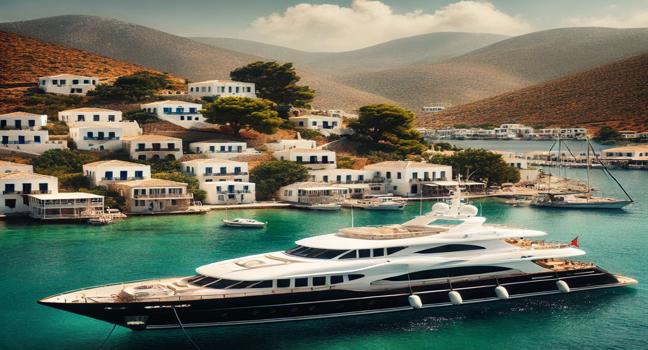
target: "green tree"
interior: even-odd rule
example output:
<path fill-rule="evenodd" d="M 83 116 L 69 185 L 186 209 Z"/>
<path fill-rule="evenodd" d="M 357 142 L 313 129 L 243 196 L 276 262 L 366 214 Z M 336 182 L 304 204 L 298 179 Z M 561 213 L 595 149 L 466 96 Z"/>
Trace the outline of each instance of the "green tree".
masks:
<path fill-rule="evenodd" d="M 461 175 L 464 180 L 471 179 L 485 182 L 489 185 L 499 185 L 506 182 L 511 182 L 515 183 L 520 181 L 520 174 L 518 169 L 509 165 L 503 160 L 501 155 L 484 149 L 476 149 L 471 148 L 456 152 L 452 155 L 442 155 L 440 154 L 434 155 L 428 160 L 432 163 L 450 165 L 453 169 L 453 173 Z"/>
<path fill-rule="evenodd" d="M 83 164 L 94 161 L 95 160 L 90 154 L 68 149 L 55 149 L 46 151 L 31 162 L 36 173 L 49 174 L 53 175 L 57 174 L 74 173 L 81 173 Z"/>
<path fill-rule="evenodd" d="M 297 85 L 301 78 L 297 74 L 292 63 L 280 64 L 274 61 L 266 62 L 258 61 L 236 69 L 230 73 L 230 77 L 234 80 L 255 83 L 258 97 L 268 99 L 274 102 L 278 105 L 276 108 L 280 113 L 282 117 L 287 117 L 290 106 L 301 107 L 308 107 L 315 95 L 315 91 L 307 86 Z"/>
<path fill-rule="evenodd" d="M 615 129 L 608 126 L 604 126 L 599 129 L 597 133 L 593 139 L 598 142 L 605 144 L 610 144 L 615 143 L 621 140 L 621 134 Z"/>
<path fill-rule="evenodd" d="M 167 75 L 141 71 L 131 75 L 119 77 L 113 85 L 103 84 L 99 85 L 92 91 L 88 92 L 88 96 L 90 96 L 93 102 L 100 102 L 104 103 L 117 102 L 125 103 L 129 102 L 133 103 L 156 99 L 156 94 L 159 90 L 170 87 L 171 83 L 168 79 Z"/>
<path fill-rule="evenodd" d="M 208 104 L 202 112 L 208 122 L 223 125 L 228 125 L 234 135 L 239 136 L 241 128 L 249 128 L 265 134 L 272 134 L 276 132 L 279 126 L 283 123 L 283 119 L 279 118 L 276 111 L 273 110 L 274 102 L 264 99 L 257 99 L 245 97 L 224 97 L 216 100 L 215 102 Z"/>
<path fill-rule="evenodd" d="M 252 170 L 250 174 L 250 181 L 256 183 L 256 193 L 257 199 L 264 200 L 271 199 L 281 187 L 297 182 L 306 181 L 308 178 L 308 170 L 303 165 L 288 161 L 274 160 L 259 165 Z"/>
<path fill-rule="evenodd" d="M 365 143 L 368 147 L 364 148 L 368 151 L 374 151 L 397 152 L 402 155 L 413 154 L 419 154 L 428 148 L 422 141 L 421 135 L 412 128 L 414 119 L 414 115 L 411 111 L 395 106 L 384 104 L 376 104 L 361 107 L 359 110 L 359 118 L 348 125 L 354 130 L 354 138 Z"/>
<path fill-rule="evenodd" d="M 125 112 L 123 118 L 130 121 L 135 121 L 141 124 L 151 123 L 159 120 L 159 118 L 154 114 L 150 112 L 143 110 L 134 110 Z"/>
<path fill-rule="evenodd" d="M 104 196 L 104 203 L 106 207 L 113 208 L 123 208 L 125 202 L 125 198 L 121 196 L 119 192 L 115 190 L 108 188 L 104 186 L 97 186 L 93 188 L 81 188 L 77 190 L 81 192 L 91 193 L 99 195 Z"/>

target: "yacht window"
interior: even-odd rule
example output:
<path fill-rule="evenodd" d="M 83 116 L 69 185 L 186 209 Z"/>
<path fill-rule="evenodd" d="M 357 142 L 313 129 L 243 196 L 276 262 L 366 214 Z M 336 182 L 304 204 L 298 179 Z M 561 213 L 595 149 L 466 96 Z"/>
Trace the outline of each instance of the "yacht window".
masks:
<path fill-rule="evenodd" d="M 430 248 L 416 252 L 420 254 L 429 254 L 449 252 L 465 251 L 472 250 L 476 250 L 485 249 L 485 247 L 475 245 L 461 244 L 448 244 L 450 245 L 445 245 L 437 247 Z"/>
<path fill-rule="evenodd" d="M 379 248 L 377 249 L 373 249 L 373 257 L 377 257 L 384 256 L 384 250 L 383 248 Z"/>
<path fill-rule="evenodd" d="M 349 274 L 347 278 L 348 278 L 348 281 L 350 281 L 362 278 L 365 276 L 361 274 Z"/>
<path fill-rule="evenodd" d="M 464 267 L 437 269 L 420 271 L 387 278 L 384 280 L 393 281 L 397 281 L 418 280 L 440 278 L 444 278 L 487 273 L 498 272 L 509 270 L 511 268 L 496 266 L 468 266 Z"/>
<path fill-rule="evenodd" d="M 295 279 L 295 287 L 303 287 L 308 286 L 308 278 L 299 278 Z"/>
<path fill-rule="evenodd" d="M 214 282 L 218 280 L 217 278 L 207 277 L 203 278 L 192 283 L 195 285 L 200 286 L 204 286 L 210 283 Z"/>
<path fill-rule="evenodd" d="M 352 259 L 356 258 L 356 250 L 352 250 L 347 253 L 339 257 L 338 259 Z"/>
<path fill-rule="evenodd" d="M 209 288 L 220 289 L 224 289 L 230 286 L 239 282 L 239 281 L 230 280 L 224 279 L 222 279 L 218 281 L 210 285 L 209 284 Z"/>
<path fill-rule="evenodd" d="M 324 277 L 313 277 L 313 286 L 321 286 L 326 284 L 326 278 Z"/>
<path fill-rule="evenodd" d="M 260 282 L 258 281 L 242 281 L 238 283 L 228 287 L 229 288 L 246 288 L 248 287 L 256 284 Z"/>
<path fill-rule="evenodd" d="M 188 283 L 193 283 L 201 279 L 206 277 L 207 276 L 200 275 L 196 275 L 192 277 L 187 280 Z"/>
<path fill-rule="evenodd" d="M 297 253 L 306 249 L 308 249 L 308 247 L 301 246 L 297 246 L 295 247 L 290 249 L 284 252 L 287 254 L 294 255 Z"/>
<path fill-rule="evenodd" d="M 290 255 L 302 257 L 322 259 L 332 259 L 347 251 L 345 250 L 323 249 L 317 248 L 313 248 L 302 246 L 298 246 L 284 252 Z"/>
<path fill-rule="evenodd" d="M 273 284 L 273 281 L 271 280 L 264 280 L 266 281 L 262 281 L 256 284 L 251 286 L 250 288 L 271 288 Z"/>
<path fill-rule="evenodd" d="M 277 281 L 277 287 L 279 288 L 283 288 L 290 287 L 290 279 L 280 279 L 278 280 Z"/>
<path fill-rule="evenodd" d="M 343 276 L 341 275 L 335 275 L 330 277 L 331 284 L 336 284 L 343 283 Z"/>
<path fill-rule="evenodd" d="M 407 247 L 388 247 L 387 250 L 387 255 L 390 255 L 402 250 L 406 248 Z"/>
<path fill-rule="evenodd" d="M 438 218 L 428 224 L 430 225 L 443 226 L 454 226 L 459 225 L 464 223 L 464 221 L 462 220 L 446 219 L 442 219 Z"/>
<path fill-rule="evenodd" d="M 363 249 L 359 250 L 359 258 L 365 258 L 370 257 L 370 249 Z"/>
<path fill-rule="evenodd" d="M 322 259 L 332 259 L 346 252 L 346 250 L 326 250 L 325 252 L 317 256 L 317 258 Z"/>

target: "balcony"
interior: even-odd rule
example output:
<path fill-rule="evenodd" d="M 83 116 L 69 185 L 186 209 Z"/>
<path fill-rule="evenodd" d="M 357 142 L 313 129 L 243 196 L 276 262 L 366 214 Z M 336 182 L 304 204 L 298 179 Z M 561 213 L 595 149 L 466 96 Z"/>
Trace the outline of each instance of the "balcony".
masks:
<path fill-rule="evenodd" d="M 410 179 L 409 182 L 412 183 L 414 182 L 419 183 L 424 183 L 438 181 L 447 181 L 447 178 L 445 177 L 439 177 L 437 178 L 433 178 L 415 179 Z"/>
<path fill-rule="evenodd" d="M 216 176 L 214 177 L 223 176 L 243 176 L 248 175 L 248 172 L 230 172 L 226 173 L 205 173 L 201 175 L 204 176 Z"/>
<path fill-rule="evenodd" d="M 141 194 L 133 195 L 133 199 L 192 199 L 194 194 L 190 193 L 165 193 L 163 194 Z"/>
<path fill-rule="evenodd" d="M 46 143 L 48 142 L 44 142 L 38 141 L 40 142 L 32 141 L 2 141 L 1 144 L 5 145 L 9 145 L 32 144 L 39 144 Z"/>
<path fill-rule="evenodd" d="M 237 190 L 233 191 L 216 191 L 217 194 L 246 194 L 253 193 L 249 190 Z"/>
<path fill-rule="evenodd" d="M 120 140 L 120 137 L 91 137 L 85 136 L 84 135 L 83 140 L 102 141 L 111 141 Z"/>
<path fill-rule="evenodd" d="M 2 194 L 5 195 L 21 195 L 40 194 L 50 194 L 53 192 L 50 190 L 43 191 L 37 190 L 33 190 L 35 191 L 27 191 L 29 192 L 21 191 L 3 191 Z"/>
<path fill-rule="evenodd" d="M 103 177 L 102 176 L 101 181 L 121 181 L 138 180 L 142 180 L 145 178 L 142 176 L 138 177 L 109 177 L 111 178 Z"/>
<path fill-rule="evenodd" d="M 176 152 L 181 150 L 178 148 L 138 148 L 134 150 L 137 152 L 146 152 L 150 151 L 155 152 Z"/>
<path fill-rule="evenodd" d="M 185 115 L 200 116 L 200 113 L 197 111 L 193 112 L 187 111 L 177 112 L 179 111 L 163 111 L 162 113 L 166 115 Z"/>
<path fill-rule="evenodd" d="M 301 164 L 335 164 L 335 161 L 295 161 L 296 163 Z"/>
<path fill-rule="evenodd" d="M 346 181 L 340 180 L 334 180 L 336 181 L 330 183 L 341 184 L 366 184 L 377 183 L 381 183 L 385 182 L 385 178 L 379 177 L 374 177 L 376 178 L 357 180 Z"/>

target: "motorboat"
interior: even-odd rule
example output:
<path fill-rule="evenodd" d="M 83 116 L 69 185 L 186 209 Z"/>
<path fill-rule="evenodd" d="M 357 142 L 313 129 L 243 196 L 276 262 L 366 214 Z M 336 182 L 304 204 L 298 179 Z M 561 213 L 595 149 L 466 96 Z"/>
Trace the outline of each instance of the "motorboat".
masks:
<path fill-rule="evenodd" d="M 246 218 L 236 218 L 231 220 L 227 219 L 223 219 L 223 224 L 226 226 L 232 227 L 251 228 L 264 228 L 267 223 L 252 219 Z"/>
<path fill-rule="evenodd" d="M 312 204 L 304 207 L 310 210 L 325 211 L 336 211 L 341 209 L 341 205 L 338 203 L 316 203 L 318 204 Z"/>
<path fill-rule="evenodd" d="M 376 197 L 371 199 L 359 200 L 352 204 L 353 207 L 361 208 L 367 210 L 385 210 L 389 211 L 394 210 L 403 210 L 407 203 L 398 197 Z"/>
<path fill-rule="evenodd" d="M 441 202 L 434 204 L 431 211 L 401 224 L 344 228 L 333 233 L 301 239 L 292 248 L 230 259 L 200 266 L 193 275 L 110 284 L 66 292 L 41 299 L 40 304 L 101 320 L 135 330 L 145 330 L 187 327 L 224 326 L 289 321 L 395 312 L 415 312 L 420 309 L 448 308 L 471 304 L 584 292 L 599 289 L 627 286 L 638 283 L 634 279 L 609 272 L 595 264 L 574 259 L 585 254 L 576 240 L 569 243 L 556 243 L 543 240 L 547 233 L 541 231 L 487 224 L 474 205 L 463 204 L 456 197 L 451 205 Z"/>

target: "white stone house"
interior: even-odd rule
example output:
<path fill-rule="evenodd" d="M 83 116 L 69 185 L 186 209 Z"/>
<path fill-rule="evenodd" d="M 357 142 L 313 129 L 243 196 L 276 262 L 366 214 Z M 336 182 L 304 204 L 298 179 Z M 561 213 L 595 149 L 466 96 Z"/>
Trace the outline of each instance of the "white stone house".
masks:
<path fill-rule="evenodd" d="M 218 159 L 209 158 L 205 159 L 195 159 L 181 162 L 182 171 L 187 174 L 195 176 L 202 182 L 229 181 L 245 182 L 249 181 L 249 176 L 248 163 L 223 159 Z"/>
<path fill-rule="evenodd" d="M 112 183 L 111 187 L 118 191 L 125 199 L 125 211 L 130 214 L 159 214 L 180 213 L 185 212 L 189 209 L 193 197 L 192 193 L 187 191 L 187 184 L 179 182 L 167 180 L 151 178 L 151 179 L 136 180 Z"/>
<path fill-rule="evenodd" d="M 282 160 L 286 160 L 295 162 L 301 164 L 310 169 L 331 169 L 336 168 L 336 153 L 332 151 L 320 149 L 290 149 L 273 152 L 274 159 Z"/>
<path fill-rule="evenodd" d="M 205 204 L 238 204 L 251 203 L 255 202 L 255 183 L 234 181 L 217 181 L 213 182 L 200 182 L 200 188 L 206 192 Z"/>
<path fill-rule="evenodd" d="M 29 172 L 7 172 L 5 173 L 0 173 L 0 187 L 2 190 L 0 198 L 0 213 L 5 214 L 13 214 L 30 213 L 28 195 L 35 194 L 46 194 L 58 192 L 58 180 L 56 177 Z"/>
<path fill-rule="evenodd" d="M 83 167 L 83 173 L 90 179 L 92 186 L 107 186 L 113 183 L 123 181 L 151 179 L 151 169 L 149 165 L 124 161 L 118 160 L 105 160 L 84 164 Z"/>
<path fill-rule="evenodd" d="M 160 119 L 175 124 L 184 128 L 202 127 L 207 125 L 203 116 L 200 112 L 202 108 L 202 104 L 183 101 L 173 100 L 164 100 L 141 105 L 141 109 L 154 114 Z"/>
<path fill-rule="evenodd" d="M 182 139 L 167 136 L 146 134 L 148 135 L 143 135 L 123 138 L 123 148 L 129 151 L 130 157 L 137 160 L 144 160 L 167 159 L 178 160 L 183 157 Z"/>
<path fill-rule="evenodd" d="M 294 148 L 303 149 L 312 149 L 316 148 L 316 141 L 312 140 L 297 138 L 299 139 L 283 139 L 268 143 L 265 144 L 267 149 L 270 151 L 277 151 L 289 149 L 296 149 Z"/>
<path fill-rule="evenodd" d="M 5 130 L 3 129 L 23 130 L 27 129 L 34 130 L 39 130 L 47 124 L 47 115 L 42 115 L 25 112 L 17 111 L 19 112 L 14 112 L 0 115 L 0 129 Z"/>
<path fill-rule="evenodd" d="M 343 169 L 324 169 L 320 170 L 310 170 L 309 173 L 310 178 L 309 181 L 314 182 L 345 185 L 343 187 L 349 188 L 351 197 L 356 198 L 361 198 L 371 194 L 381 194 L 385 193 L 385 178 L 375 177 L 375 172 L 371 170 Z"/>
<path fill-rule="evenodd" d="M 23 173 L 33 173 L 33 166 L 28 164 L 24 164 L 6 161 L 0 160 L 0 173 L 22 172 Z"/>
<path fill-rule="evenodd" d="M 326 136 L 333 134 L 343 134 L 342 119 L 337 117 L 326 116 L 318 115 L 305 115 L 301 116 L 290 117 L 289 120 L 295 127 L 300 128 L 306 129 L 315 130 Z"/>
<path fill-rule="evenodd" d="M 236 141 L 214 140 L 207 140 L 205 141 L 193 142 L 189 144 L 190 150 L 196 153 L 204 155 L 211 158 L 230 159 L 238 156 L 258 154 L 258 152 L 253 149 L 248 149 L 246 142 Z"/>
<path fill-rule="evenodd" d="M 45 92 L 50 93 L 68 95 L 86 95 L 88 91 L 94 90 L 100 79 L 96 77 L 94 77 L 70 74 L 61 74 L 57 75 L 39 77 L 38 87 Z"/>
<path fill-rule="evenodd" d="M 86 107 L 82 108 L 71 109 L 58 112 L 58 119 L 68 124 L 82 122 L 88 123 L 92 122 L 109 123 L 122 121 L 122 112 L 114 110 L 101 108 L 93 108 Z"/>
<path fill-rule="evenodd" d="M 195 96 L 201 97 L 206 96 L 210 96 L 231 97 L 229 96 L 256 98 L 256 92 L 254 83 L 234 81 L 230 80 L 208 80 L 206 81 L 196 82 L 188 84 L 188 95 Z"/>
<path fill-rule="evenodd" d="M 385 179 L 385 191 L 396 195 L 408 197 L 413 196 L 420 196 L 425 186 L 434 186 L 434 182 L 452 180 L 452 167 L 450 166 L 427 163 L 423 162 L 405 161 L 387 161 L 368 165 L 364 169 L 374 171 L 374 177 Z"/>
<path fill-rule="evenodd" d="M 69 134 L 71 138 L 75 143 L 78 149 L 83 150 L 94 150 L 92 151 L 108 150 L 112 151 L 122 149 L 123 145 L 122 140 L 125 137 L 129 137 L 141 135 L 142 131 L 137 122 L 133 121 L 126 121 L 122 122 L 87 122 L 71 123 L 69 129 Z"/>
<path fill-rule="evenodd" d="M 282 201 L 307 205 L 316 204 L 321 204 L 338 203 L 350 198 L 350 189 L 341 185 L 334 185 L 325 183 L 311 182 L 298 182 L 280 188 L 277 194 L 278 199 Z"/>
<path fill-rule="evenodd" d="M 67 149 L 67 142 L 63 141 L 50 141 L 48 131 L 46 130 L 37 130 L 23 129 L 17 130 L 9 129 L 0 130 L 0 148 L 13 151 L 22 152 L 30 154 L 41 154 L 47 150 L 56 149 Z"/>

